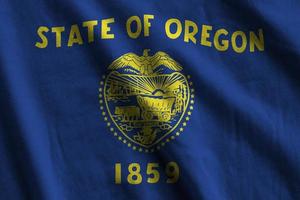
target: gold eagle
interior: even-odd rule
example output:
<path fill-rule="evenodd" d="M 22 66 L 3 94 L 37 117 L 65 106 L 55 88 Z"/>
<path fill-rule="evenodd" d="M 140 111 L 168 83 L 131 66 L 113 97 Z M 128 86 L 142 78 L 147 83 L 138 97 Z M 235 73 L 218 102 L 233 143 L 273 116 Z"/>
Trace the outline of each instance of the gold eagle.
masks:
<path fill-rule="evenodd" d="M 125 54 L 114 61 L 112 63 L 108 68 L 110 70 L 116 70 L 121 68 L 130 67 L 131 67 L 139 72 L 140 74 L 145 75 L 149 75 L 154 74 L 154 70 L 158 67 L 160 66 L 164 66 L 174 71 L 181 71 L 182 67 L 173 59 L 167 54 L 163 52 L 159 51 L 155 55 L 151 56 L 148 55 L 149 49 L 145 49 L 143 53 L 143 56 L 139 56 L 133 53 L 129 53 Z"/>

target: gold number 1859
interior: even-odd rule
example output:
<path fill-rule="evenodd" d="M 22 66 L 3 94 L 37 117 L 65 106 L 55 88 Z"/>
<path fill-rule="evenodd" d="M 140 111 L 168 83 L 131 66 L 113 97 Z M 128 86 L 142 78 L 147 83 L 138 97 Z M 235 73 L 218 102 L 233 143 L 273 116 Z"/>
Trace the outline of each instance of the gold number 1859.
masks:
<path fill-rule="evenodd" d="M 127 182 L 130 184 L 141 184 L 143 180 L 143 177 L 141 173 L 141 167 L 139 163 L 130 163 L 128 166 L 127 178 Z M 164 181 L 167 183 L 172 184 L 176 183 L 179 179 L 180 174 L 180 170 L 178 164 L 175 162 L 170 162 L 166 164 L 165 169 L 165 174 L 168 178 Z M 147 163 L 147 166 L 146 171 L 147 177 L 145 180 L 150 184 L 154 184 L 159 182 L 160 180 L 160 174 L 159 170 L 160 166 L 159 163 Z M 115 166 L 115 184 L 121 184 L 122 182 L 122 168 L 121 163 L 116 163 Z"/>

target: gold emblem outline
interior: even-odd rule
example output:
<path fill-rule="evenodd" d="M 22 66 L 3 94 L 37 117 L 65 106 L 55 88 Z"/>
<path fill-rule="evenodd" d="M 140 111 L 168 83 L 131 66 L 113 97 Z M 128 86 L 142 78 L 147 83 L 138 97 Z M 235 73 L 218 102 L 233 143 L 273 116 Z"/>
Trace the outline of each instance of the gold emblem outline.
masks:
<path fill-rule="evenodd" d="M 107 99 L 105 95 L 106 91 L 107 82 L 109 78 L 114 71 L 112 71 L 106 76 L 102 76 L 103 80 L 100 81 L 99 96 L 100 110 L 102 111 L 102 115 L 107 123 L 107 125 L 112 133 L 121 141 L 129 147 L 140 152 L 145 151 L 146 153 L 153 152 L 160 149 L 162 147 L 167 143 L 175 139 L 174 133 L 177 136 L 179 136 L 186 126 L 188 121 L 190 120 L 190 117 L 194 108 L 194 90 L 192 80 L 189 83 L 190 75 L 185 75 L 179 72 L 172 72 L 182 75 L 186 84 L 188 85 L 187 89 L 188 93 L 188 97 L 187 102 L 182 113 L 180 117 L 172 128 L 156 141 L 153 144 L 147 145 L 142 144 L 134 140 L 125 134 L 120 126 L 116 122 L 112 116 L 112 114 L 108 105 Z M 112 127 L 110 122 L 108 122 L 108 118 L 107 114 L 109 114 L 109 119 L 113 122 L 114 126 L 118 129 L 117 131 Z M 120 133 L 127 139 L 123 139 L 116 131 L 122 132 Z M 105 106 L 106 112 L 104 110 L 103 101 L 105 102 Z M 152 75 L 154 78 L 160 75 Z M 178 131 L 174 130 L 178 129 Z M 137 146 L 133 145 L 136 144 Z"/>

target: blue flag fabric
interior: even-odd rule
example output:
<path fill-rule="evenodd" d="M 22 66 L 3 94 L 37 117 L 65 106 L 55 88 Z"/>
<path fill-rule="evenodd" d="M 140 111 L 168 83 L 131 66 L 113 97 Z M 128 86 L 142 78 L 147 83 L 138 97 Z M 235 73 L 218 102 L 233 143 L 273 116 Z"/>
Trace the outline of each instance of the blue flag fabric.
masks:
<path fill-rule="evenodd" d="M 1 0 L 0 13 L 1 26 L 0 31 L 0 199 L 147 199 L 164 199 L 251 200 L 255 199 L 272 200 L 300 200 L 300 130 L 300 4 L 298 0 L 249 1 L 219 0 L 160 1 L 114 0 L 107 1 L 33 0 L 25 1 Z"/>

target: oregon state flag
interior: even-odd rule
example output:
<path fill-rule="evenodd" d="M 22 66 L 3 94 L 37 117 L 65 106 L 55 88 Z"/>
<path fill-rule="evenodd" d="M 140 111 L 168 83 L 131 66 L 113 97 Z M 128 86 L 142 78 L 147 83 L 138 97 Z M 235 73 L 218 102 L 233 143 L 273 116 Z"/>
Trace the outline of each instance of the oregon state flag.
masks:
<path fill-rule="evenodd" d="M 68 0 L 0 0 L 0 199 L 7 200 L 28 199 L 33 200 L 162 199 L 229 200 L 300 200 L 300 4 L 297 0 L 280 1 L 238 0 L 191 0 L 185 1 L 103 0 L 72 1 Z"/>

